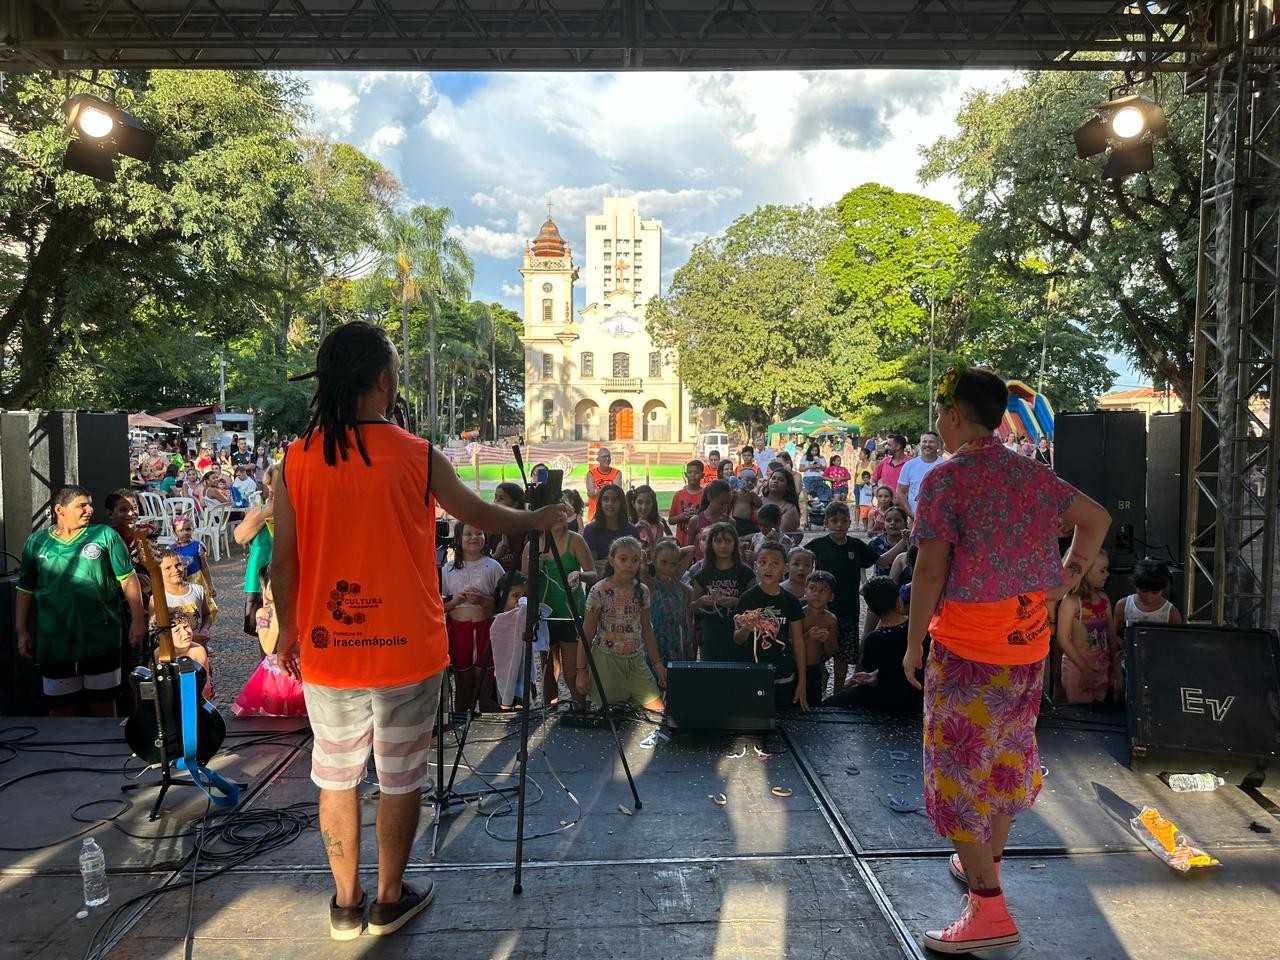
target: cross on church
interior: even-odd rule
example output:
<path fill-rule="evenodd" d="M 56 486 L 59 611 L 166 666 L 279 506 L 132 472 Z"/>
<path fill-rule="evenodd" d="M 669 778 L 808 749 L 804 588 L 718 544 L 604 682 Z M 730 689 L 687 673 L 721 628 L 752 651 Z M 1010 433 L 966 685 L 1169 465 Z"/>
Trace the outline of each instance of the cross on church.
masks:
<path fill-rule="evenodd" d="M 630 267 L 625 260 L 619 258 L 615 264 L 615 268 L 617 280 L 617 289 L 624 289 L 626 280 L 625 273 Z"/>

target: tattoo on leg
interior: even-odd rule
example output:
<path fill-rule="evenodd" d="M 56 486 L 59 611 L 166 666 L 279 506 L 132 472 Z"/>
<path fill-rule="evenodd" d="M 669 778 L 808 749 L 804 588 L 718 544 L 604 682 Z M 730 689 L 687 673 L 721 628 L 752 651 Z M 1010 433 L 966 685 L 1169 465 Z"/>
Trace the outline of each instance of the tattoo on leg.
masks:
<path fill-rule="evenodd" d="M 343 845 L 343 841 L 332 838 L 328 831 L 322 828 L 320 831 L 320 837 L 324 848 L 327 854 L 331 858 L 344 858 Z"/>

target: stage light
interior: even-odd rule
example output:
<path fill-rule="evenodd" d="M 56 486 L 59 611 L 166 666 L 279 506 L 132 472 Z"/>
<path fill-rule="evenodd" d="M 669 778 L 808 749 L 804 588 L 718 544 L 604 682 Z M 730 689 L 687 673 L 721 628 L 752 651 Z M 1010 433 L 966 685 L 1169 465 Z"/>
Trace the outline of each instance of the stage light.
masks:
<path fill-rule="evenodd" d="M 1098 115 L 1090 118 L 1073 133 L 1078 155 L 1081 160 L 1107 151 L 1108 156 L 1102 173 L 1107 178 L 1119 178 L 1152 169 L 1154 165 L 1153 141 L 1167 136 L 1167 124 L 1163 110 L 1151 99 L 1135 94 L 1094 105 Z"/>
<path fill-rule="evenodd" d="M 68 131 L 75 134 L 64 156 L 64 168 L 109 182 L 115 180 L 115 158 L 121 154 L 146 162 L 154 151 L 155 137 L 129 113 L 95 95 L 81 92 L 68 98 L 63 105 Z"/>

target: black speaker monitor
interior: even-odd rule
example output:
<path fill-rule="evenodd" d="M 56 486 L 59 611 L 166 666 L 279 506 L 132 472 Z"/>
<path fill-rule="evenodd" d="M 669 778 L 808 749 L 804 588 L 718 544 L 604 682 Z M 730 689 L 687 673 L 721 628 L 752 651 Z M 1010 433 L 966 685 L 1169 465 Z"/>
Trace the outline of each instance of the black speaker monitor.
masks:
<path fill-rule="evenodd" d="M 1207 626 L 1136 624 L 1127 631 L 1127 691 L 1132 756 L 1136 762 L 1150 760 L 1153 753 L 1189 753 L 1217 756 L 1238 770 L 1242 765 L 1266 765 L 1280 759 L 1280 644 L 1274 631 Z"/>
<path fill-rule="evenodd" d="M 669 726 L 679 731 L 716 730 L 741 731 L 770 731 L 774 729 L 776 714 L 774 688 L 775 671 L 771 664 L 740 663 L 705 661 L 698 662 L 672 661 L 667 666 L 666 717 Z"/>

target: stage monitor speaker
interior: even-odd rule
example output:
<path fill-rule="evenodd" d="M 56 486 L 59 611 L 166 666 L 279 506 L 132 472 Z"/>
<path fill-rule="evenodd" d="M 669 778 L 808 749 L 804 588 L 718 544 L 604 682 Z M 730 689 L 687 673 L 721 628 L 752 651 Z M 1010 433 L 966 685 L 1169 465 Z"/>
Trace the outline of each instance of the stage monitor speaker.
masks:
<path fill-rule="evenodd" d="M 1113 570 L 1128 571 L 1146 554 L 1146 466 L 1147 434 L 1144 414 L 1136 411 L 1097 411 L 1060 414 L 1055 417 L 1054 452 L 1055 469 L 1059 476 L 1104 506 L 1110 513 L 1113 521 L 1104 544 Z"/>
<path fill-rule="evenodd" d="M 667 666 L 666 718 L 669 727 L 681 731 L 771 731 L 775 728 L 776 714 L 774 690 L 775 670 L 768 664 L 703 661 L 671 661 Z"/>
<path fill-rule="evenodd" d="M 1186 754 L 1202 768 L 1244 774 L 1280 759 L 1280 644 L 1274 631 L 1187 625 L 1134 624 L 1127 632 L 1127 692 L 1132 757 L 1136 766 L 1159 766 L 1161 758 Z"/>
<path fill-rule="evenodd" d="M 128 415 L 119 412 L 55 411 L 11 411 L 0 414 L 0 487 L 2 491 L 5 551 L 17 555 L 30 531 L 48 523 L 52 493 L 65 484 L 76 483 L 89 490 L 100 520 L 107 494 L 128 484 Z"/>

